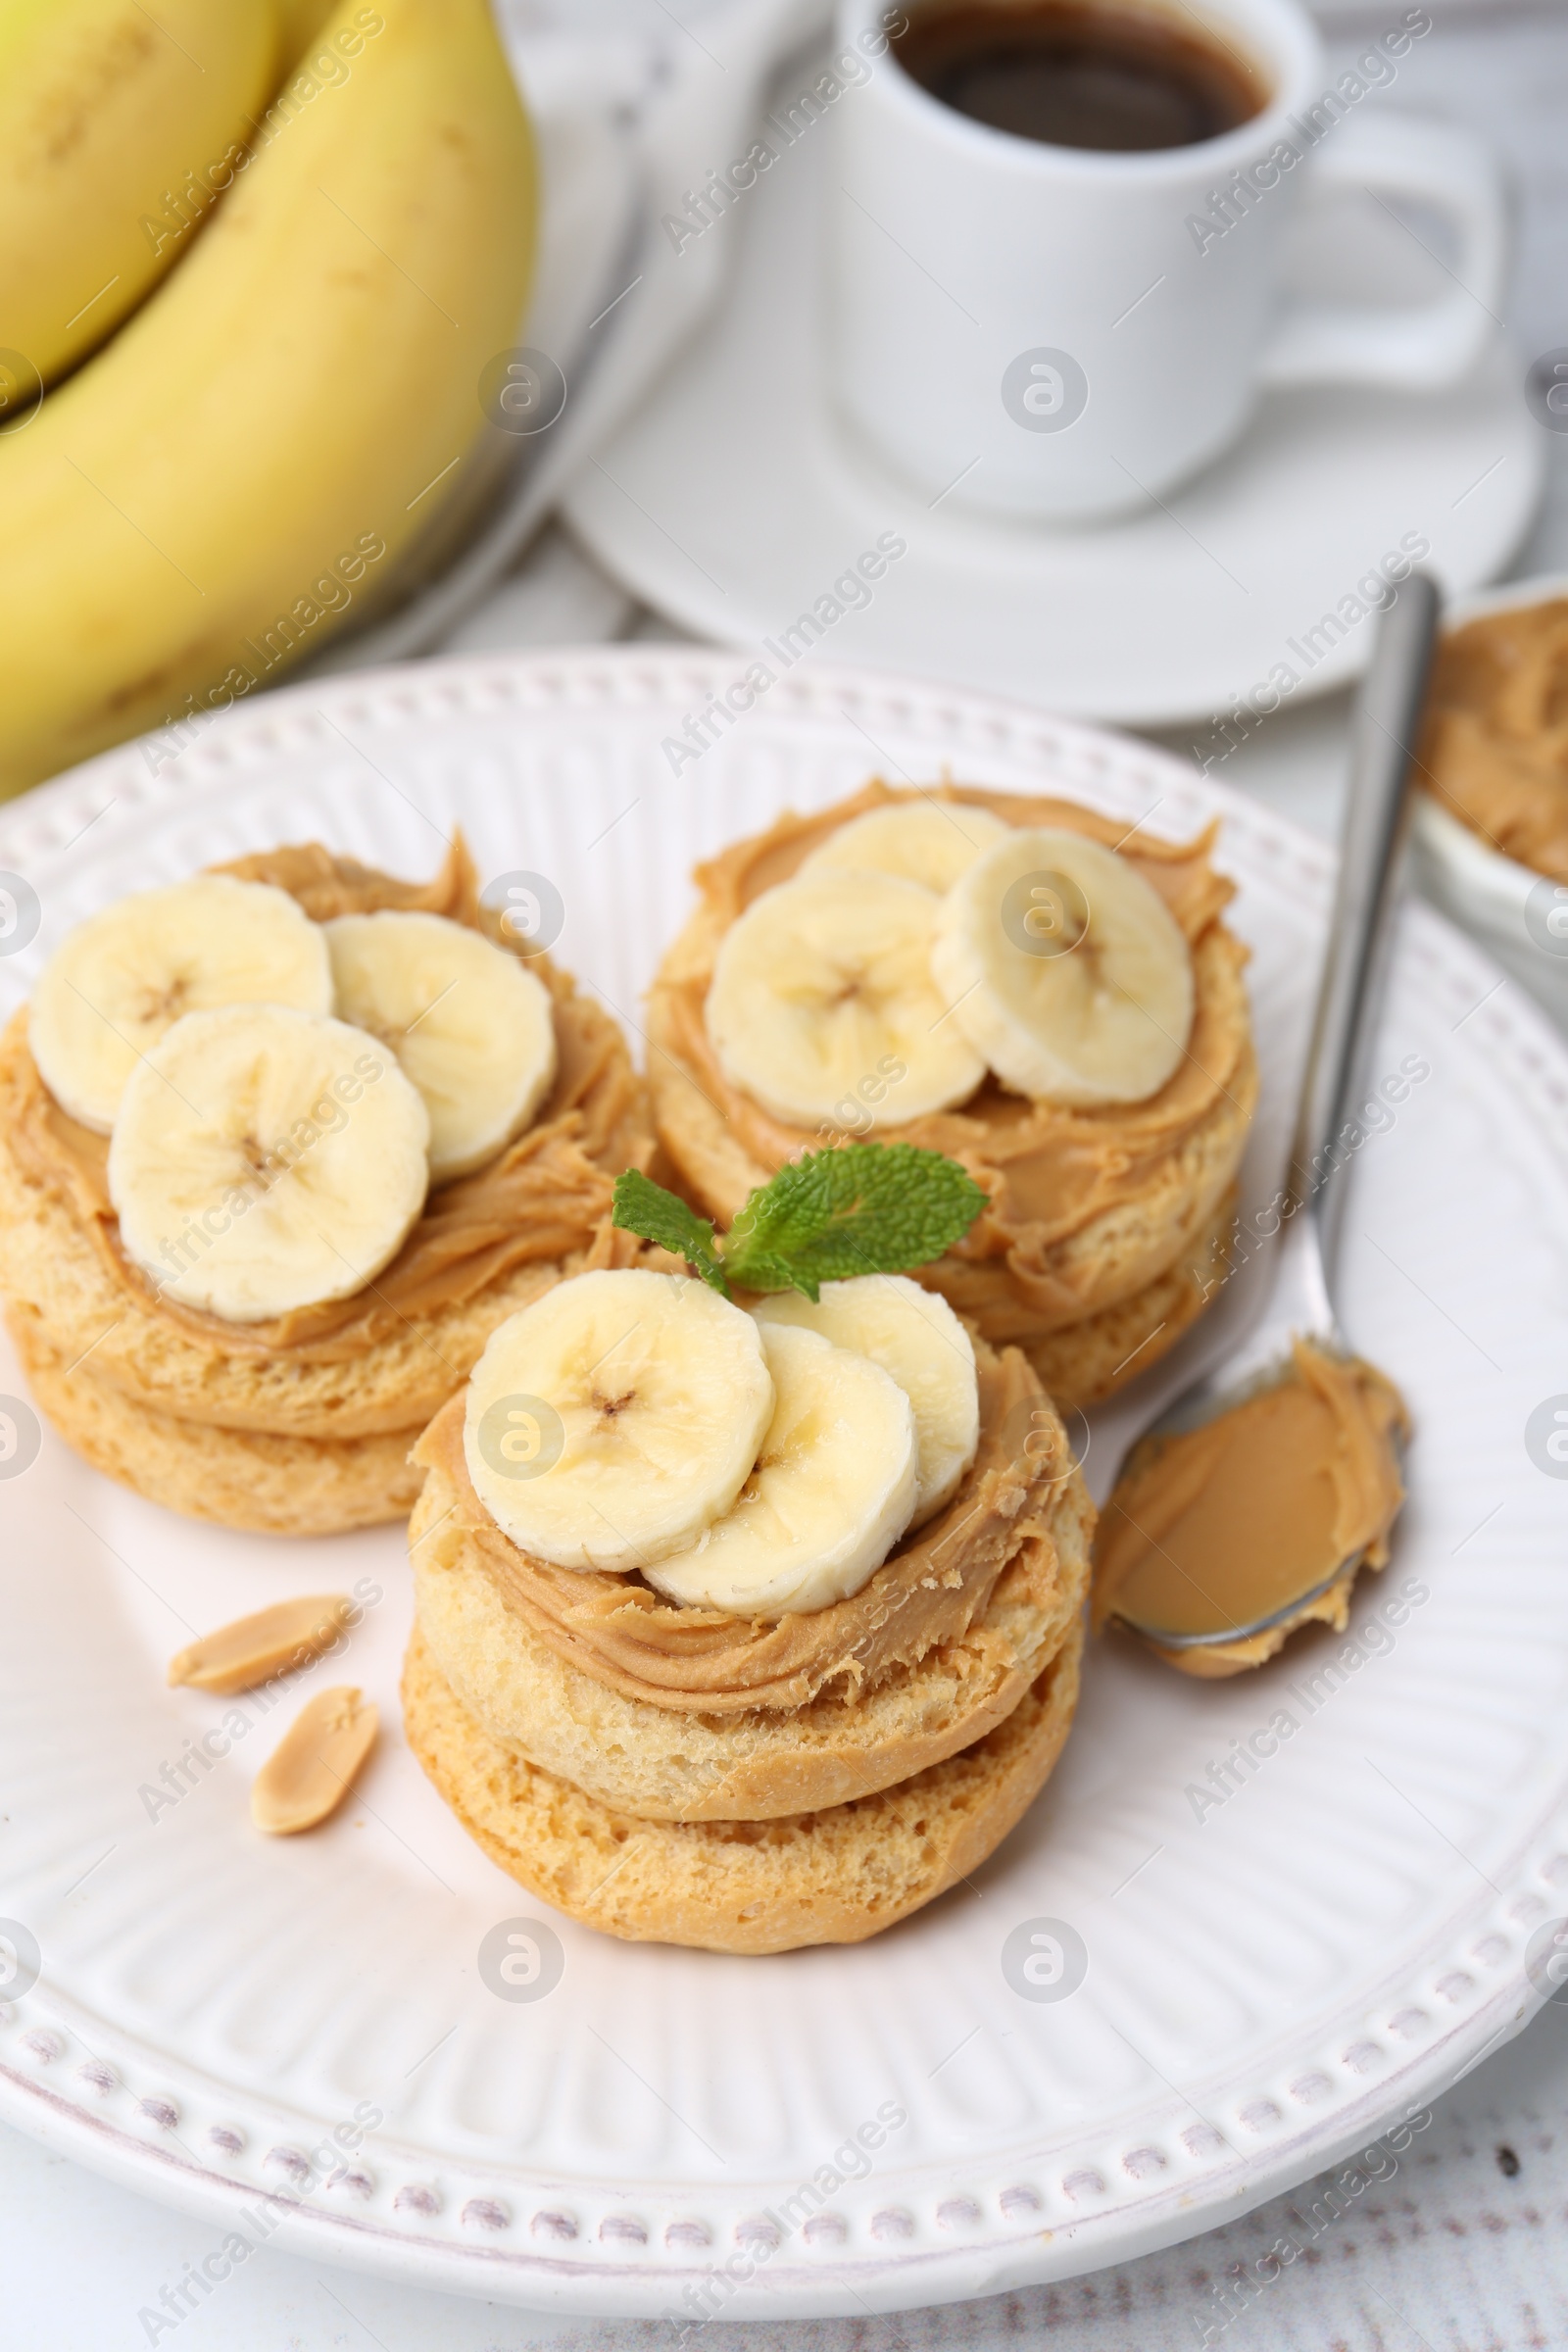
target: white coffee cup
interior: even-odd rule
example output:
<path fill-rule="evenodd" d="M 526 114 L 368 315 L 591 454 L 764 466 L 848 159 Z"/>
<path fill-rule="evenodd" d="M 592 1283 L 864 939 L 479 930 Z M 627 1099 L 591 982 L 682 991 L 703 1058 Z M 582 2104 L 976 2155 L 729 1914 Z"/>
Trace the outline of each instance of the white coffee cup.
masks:
<path fill-rule="evenodd" d="M 1197 471 L 1241 434 L 1263 388 L 1347 380 L 1427 394 L 1468 375 L 1494 332 L 1507 263 L 1506 214 L 1496 172 L 1480 144 L 1462 130 L 1378 109 L 1378 95 L 1432 20 L 1414 7 L 1364 51 L 1360 70 L 1330 79 L 1315 29 L 1295 0 L 1194 0 L 1179 13 L 1253 62 L 1270 96 L 1259 114 L 1230 132 L 1187 147 L 1129 153 L 1055 147 L 981 123 L 927 93 L 886 49 L 887 0 L 840 0 L 838 37 L 875 67 L 832 116 L 836 148 L 829 214 L 830 370 L 839 410 L 862 437 L 929 495 L 1020 517 L 1090 520 L 1138 508 Z M 1428 305 L 1384 310 L 1288 301 L 1282 283 L 1286 232 L 1299 203 L 1348 188 L 1435 209 L 1452 224 L 1452 286 Z"/>

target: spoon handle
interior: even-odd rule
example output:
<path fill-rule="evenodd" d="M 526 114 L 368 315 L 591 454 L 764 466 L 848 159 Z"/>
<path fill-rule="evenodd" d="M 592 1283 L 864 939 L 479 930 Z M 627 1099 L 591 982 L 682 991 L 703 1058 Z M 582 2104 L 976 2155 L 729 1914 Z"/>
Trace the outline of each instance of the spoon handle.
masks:
<path fill-rule="evenodd" d="M 1440 593 L 1430 576 L 1416 571 L 1401 584 L 1393 603 L 1381 615 L 1372 660 L 1357 698 L 1352 727 L 1348 796 L 1337 887 L 1290 1167 L 1289 1192 L 1315 1226 L 1331 1292 L 1351 1150 L 1348 1134 L 1369 1065 L 1386 972 L 1399 863 L 1408 826 L 1410 775 L 1440 612 Z"/>

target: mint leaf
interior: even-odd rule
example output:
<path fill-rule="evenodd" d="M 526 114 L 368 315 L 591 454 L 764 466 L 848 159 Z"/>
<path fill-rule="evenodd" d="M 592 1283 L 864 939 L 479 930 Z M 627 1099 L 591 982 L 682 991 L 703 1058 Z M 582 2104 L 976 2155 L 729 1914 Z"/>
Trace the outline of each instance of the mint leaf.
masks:
<path fill-rule="evenodd" d="M 697 1216 L 683 1200 L 637 1170 L 627 1168 L 615 1181 L 612 1204 L 612 1225 L 627 1230 L 684 1259 L 702 1279 L 728 1298 L 730 1289 L 715 1246 L 714 1227 L 710 1221 Z"/>
<path fill-rule="evenodd" d="M 683 1258 L 699 1276 L 728 1298 L 731 1282 L 762 1294 L 797 1288 L 815 1302 L 822 1282 L 869 1273 L 906 1271 L 937 1258 L 968 1230 L 989 1198 L 958 1163 L 941 1153 L 911 1146 L 853 1144 L 811 1154 L 782 1169 L 768 1184 L 753 1192 L 722 1244 L 715 1241 L 714 1228 L 671 1193 L 633 1169 L 622 1173 L 614 1187 L 612 1222 Z"/>
<path fill-rule="evenodd" d="M 906 1145 L 854 1144 L 817 1152 L 788 1166 L 749 1198 L 724 1243 L 724 1266 L 732 1282 L 762 1292 L 796 1288 L 815 1301 L 822 1282 L 873 1272 L 901 1272 L 937 1258 L 969 1229 L 988 1197 L 958 1163 L 938 1152 Z"/>

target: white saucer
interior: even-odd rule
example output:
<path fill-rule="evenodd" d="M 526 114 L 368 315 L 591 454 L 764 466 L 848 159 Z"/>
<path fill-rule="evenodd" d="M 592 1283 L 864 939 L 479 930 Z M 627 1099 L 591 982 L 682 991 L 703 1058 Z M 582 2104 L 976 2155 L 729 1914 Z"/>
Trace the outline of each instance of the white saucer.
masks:
<path fill-rule="evenodd" d="M 823 379 L 818 259 L 827 145 L 803 139 L 709 237 L 736 236 L 731 294 L 640 414 L 580 474 L 565 513 L 600 560 L 648 602 L 696 633 L 749 649 L 777 636 L 887 531 L 908 542 L 865 605 L 828 625 L 812 658 L 882 663 L 1023 696 L 1057 711 L 1152 725 L 1209 718 L 1285 662 L 1300 680 L 1293 700 L 1344 684 L 1363 663 L 1373 631 L 1358 619 L 1314 662 L 1305 637 L 1407 533 L 1430 542 L 1430 563 L 1451 594 L 1495 577 L 1524 534 L 1539 500 L 1543 439 L 1521 397 L 1522 366 L 1500 340 L 1468 384 L 1431 397 L 1323 388 L 1268 397 L 1244 442 L 1161 509 L 1095 531 L 1010 527 L 907 487 L 849 438 L 830 412 Z M 1321 287 L 1333 244 L 1340 296 L 1426 301 L 1446 282 L 1423 248 L 1385 212 L 1359 204 L 1301 236 L 1297 272 Z M 1347 250 L 1358 282 L 1346 286 Z"/>

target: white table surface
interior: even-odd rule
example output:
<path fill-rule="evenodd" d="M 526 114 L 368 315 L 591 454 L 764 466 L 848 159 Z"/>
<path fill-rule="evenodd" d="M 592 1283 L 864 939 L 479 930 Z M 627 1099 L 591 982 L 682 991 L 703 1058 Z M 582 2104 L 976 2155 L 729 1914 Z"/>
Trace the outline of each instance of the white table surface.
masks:
<path fill-rule="evenodd" d="M 1180 2352 L 1207 2341 L 1248 2352 L 1568 2352 L 1568 2007 L 1553 2007 L 1445 2098 L 1395 2173 L 1311 2240 L 1308 2187 L 1178 2249 L 1058 2286 L 900 2317 L 813 2323 L 709 2324 L 702 2352 L 977 2352 L 1057 2343 L 1076 2352 Z M 0 2352 L 112 2352 L 178 2339 L 179 2352 L 512 2352 L 557 2344 L 627 2352 L 669 2342 L 665 2326 L 555 2319 L 411 2289 L 262 2248 L 211 2300 L 169 2328 L 159 2298 L 216 2241 L 212 2227 L 164 2210 L 0 2127 Z M 1474 122 L 1506 156 L 1519 201 L 1519 250 L 1510 320 L 1527 357 L 1568 341 L 1568 7 L 1563 0 L 1429 0 L 1437 26 L 1413 51 L 1389 102 Z M 512 645 L 669 633 L 555 535 L 453 643 Z M 1284 712 L 1214 772 L 1322 835 L 1337 830 L 1348 707 L 1341 697 Z M 1546 504 L 1515 574 L 1568 568 L 1568 435 L 1551 438 Z M 1282 2237 L 1304 2251 L 1223 2333 L 1213 2290 L 1232 2265 L 1250 2266 Z M 1391 3 L 1380 11 L 1336 8 L 1327 24 L 1335 49 L 1403 14 Z M 1190 732 L 1160 738 L 1188 756 Z"/>

